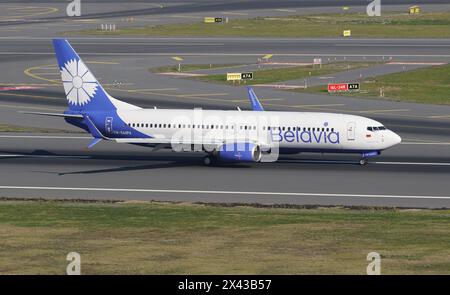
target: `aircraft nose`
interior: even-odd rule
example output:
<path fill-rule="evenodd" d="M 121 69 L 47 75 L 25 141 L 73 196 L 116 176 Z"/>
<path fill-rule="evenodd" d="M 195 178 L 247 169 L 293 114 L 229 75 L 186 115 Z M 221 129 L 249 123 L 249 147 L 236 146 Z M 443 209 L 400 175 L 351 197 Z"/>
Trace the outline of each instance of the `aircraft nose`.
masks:
<path fill-rule="evenodd" d="M 400 143 L 401 143 L 402 140 L 400 136 L 394 132 L 390 132 L 393 133 L 390 136 L 390 141 L 392 142 L 392 146 L 396 145 Z"/>

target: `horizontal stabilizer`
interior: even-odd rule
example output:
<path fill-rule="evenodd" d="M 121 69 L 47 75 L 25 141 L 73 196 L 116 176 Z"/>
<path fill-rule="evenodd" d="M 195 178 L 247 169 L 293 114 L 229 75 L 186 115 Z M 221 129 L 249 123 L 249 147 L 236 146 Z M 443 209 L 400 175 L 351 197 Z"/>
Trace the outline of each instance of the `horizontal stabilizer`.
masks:
<path fill-rule="evenodd" d="M 63 117 L 76 118 L 82 118 L 84 117 L 80 114 L 73 114 L 55 113 L 37 112 L 31 112 L 23 111 L 19 111 L 19 113 L 26 114 L 38 115 L 49 116 Z"/>
<path fill-rule="evenodd" d="M 102 140 L 102 138 L 94 138 L 90 144 L 88 145 L 88 149 L 92 148 L 92 147 Z"/>

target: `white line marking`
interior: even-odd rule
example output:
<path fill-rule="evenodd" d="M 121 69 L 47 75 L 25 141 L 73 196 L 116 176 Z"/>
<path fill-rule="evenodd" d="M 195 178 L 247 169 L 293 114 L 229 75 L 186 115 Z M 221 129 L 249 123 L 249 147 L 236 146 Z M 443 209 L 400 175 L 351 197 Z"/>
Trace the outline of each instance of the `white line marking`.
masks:
<path fill-rule="evenodd" d="M 161 52 L 157 53 L 129 52 L 79 52 L 83 55 L 102 56 L 171 56 L 175 55 L 192 56 L 260 56 L 265 54 L 264 52 L 256 53 L 197 53 L 187 52 L 165 53 Z M 293 57 L 300 56 L 312 56 L 317 57 L 317 56 L 340 57 L 384 57 L 388 56 L 393 57 L 442 57 L 446 58 L 450 57 L 450 55 L 440 54 L 435 55 L 431 54 L 416 55 L 410 54 L 332 54 L 324 53 L 320 54 L 314 53 L 276 53 L 275 51 L 274 55 L 281 56 Z M 11 52 L 0 52 L 1 55 L 48 55 L 52 56 L 55 54 L 52 52 Z"/>
<path fill-rule="evenodd" d="M 426 142 L 403 142 L 399 144 L 404 145 L 450 145 L 450 142 L 430 142 L 432 143 Z"/>
<path fill-rule="evenodd" d="M 93 191 L 116 192 L 128 192 L 151 193 L 166 193 L 189 194 L 214 194 L 237 195 L 263 195 L 294 196 L 303 196 L 326 197 L 345 197 L 368 198 L 388 198 L 411 199 L 450 199 L 450 196 L 416 195 L 399 195 L 377 194 L 354 194 L 332 193 L 317 193 L 295 192 L 275 192 L 253 191 L 230 191 L 208 190 L 186 190 L 164 189 L 149 189 L 127 188 L 109 188 L 87 187 L 52 187 L 30 186 L 0 186 L 0 189 L 25 190 L 50 190 L 73 191 Z"/>
<path fill-rule="evenodd" d="M 387 165 L 421 165 L 440 166 L 450 166 L 450 163 L 441 162 L 443 163 L 432 162 L 426 163 L 428 162 L 372 162 L 376 164 Z"/>
<path fill-rule="evenodd" d="M 78 156 L 72 155 L 74 156 L 66 155 L 60 155 L 62 156 L 56 155 L 35 155 L 17 154 L 0 154 L 0 158 L 4 158 L 8 157 L 15 158 L 13 157 L 32 158 L 73 158 L 80 159 L 78 158 L 88 159 L 92 157 L 90 156 L 84 156 L 82 155 Z"/>
<path fill-rule="evenodd" d="M 220 43 L 169 43 L 139 43 L 135 42 L 137 43 L 131 43 L 134 44 L 138 45 L 155 46 L 163 46 L 161 45 L 168 46 L 192 46 L 196 45 L 201 46 L 222 46 L 226 44 Z M 113 42 L 74 42 L 70 44 L 79 45 L 120 45 L 129 46 L 130 44 L 121 43 Z"/>
<path fill-rule="evenodd" d="M 450 45 L 444 44 L 434 44 L 430 45 L 422 44 L 369 44 L 371 43 L 363 44 L 353 44 L 349 43 L 351 44 L 333 44 L 333 46 L 337 46 L 348 47 L 346 46 L 353 47 L 450 47 Z"/>

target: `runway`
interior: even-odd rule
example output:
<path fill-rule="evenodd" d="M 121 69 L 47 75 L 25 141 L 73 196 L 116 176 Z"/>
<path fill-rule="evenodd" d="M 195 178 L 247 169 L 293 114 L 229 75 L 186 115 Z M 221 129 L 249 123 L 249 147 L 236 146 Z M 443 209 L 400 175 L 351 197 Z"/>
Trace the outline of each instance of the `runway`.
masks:
<path fill-rule="evenodd" d="M 310 59 L 317 56 L 340 57 L 351 57 L 370 58 L 376 57 L 395 58 L 395 60 L 426 61 L 450 61 L 450 39 L 376 39 L 306 38 L 209 38 L 151 37 L 104 37 L 100 39 L 96 37 L 70 37 L 71 43 L 81 55 L 90 57 L 95 56 L 123 56 L 148 57 L 177 55 L 184 56 L 200 56 L 210 58 L 226 56 L 231 57 L 247 56 L 255 58 L 270 53 L 276 56 L 295 58 L 306 57 Z M 16 36 L 0 38 L 2 41 L 0 55 L 17 56 L 34 56 L 38 58 L 53 56 L 53 51 L 50 37 L 44 38 L 25 38 Z"/>
<path fill-rule="evenodd" d="M 30 134 L 5 132 L 0 134 L 0 197 L 139 200 L 316 205 L 386 206 L 428 208 L 450 207 L 450 106 L 429 105 L 316 94 L 302 94 L 260 87 L 256 90 L 265 108 L 270 110 L 340 112 L 365 116 L 378 120 L 402 136 L 404 143 L 387 151 L 364 167 L 357 165 L 355 156 L 305 154 L 281 157 L 278 162 L 203 167 L 201 153 L 152 152 L 146 148 L 102 142 L 92 150 L 85 150 L 90 138 L 84 133 Z M 142 107 L 224 109 L 249 108 L 244 88 L 167 77 L 151 73 L 150 68 L 174 64 L 172 56 L 181 56 L 186 64 L 211 63 L 233 63 L 254 64 L 264 54 L 271 53 L 277 62 L 309 62 L 316 57 L 332 61 L 376 61 L 446 63 L 450 61 L 450 39 L 357 39 L 327 38 L 307 39 L 285 38 L 183 38 L 89 37 L 77 36 L 68 38 L 99 80 L 113 96 Z M 22 20 L 1 22 L 0 39 L 0 64 L 4 70 L 0 74 L 0 87 L 29 86 L 33 89 L 0 91 L 0 124 L 56 129 L 73 132 L 77 129 L 64 123 L 61 119 L 23 115 L 17 111 L 35 111 L 62 112 L 66 105 L 50 39 L 74 24 L 63 22 L 64 3 L 45 3 L 44 5 L 60 5 L 58 12 L 35 17 L 41 20 L 33 25 Z M 191 22 L 208 13 L 228 11 L 239 17 L 307 13 L 305 9 L 322 9 L 331 1 L 249 1 L 237 10 L 234 2 L 214 1 L 192 1 L 184 6 L 170 0 L 164 12 L 157 6 L 131 10 L 111 0 L 111 8 L 95 3 L 93 11 L 85 17 L 99 20 L 129 16 L 168 16 L 153 20 L 155 24 L 178 21 Z M 374 68 L 352 74 L 373 75 Z M 379 66 L 377 75 L 390 70 Z M 263 10 L 249 11 L 258 3 Z M 398 0 L 391 3 L 405 5 L 410 2 Z M 432 1 L 438 5 L 445 5 L 445 1 Z M 202 7 L 200 15 L 193 13 Z M 83 23 L 78 29 L 90 26 Z"/>
<path fill-rule="evenodd" d="M 450 207 L 448 176 L 450 172 L 450 143 L 432 144 L 406 143 L 387 151 L 366 166 L 358 166 L 356 157 L 304 154 L 297 156 L 283 156 L 275 163 L 240 164 L 205 167 L 202 163 L 202 153 L 178 153 L 166 151 L 151 152 L 148 148 L 136 147 L 105 142 L 89 152 L 85 148 L 90 139 L 82 135 L 43 135 L 3 134 L 1 140 L 0 160 L 2 165 L 0 172 L 0 196 L 5 197 L 37 198 L 42 197 L 77 199 L 155 200 L 170 201 L 253 203 L 275 204 L 385 206 L 408 207 L 429 207 L 433 208 Z"/>

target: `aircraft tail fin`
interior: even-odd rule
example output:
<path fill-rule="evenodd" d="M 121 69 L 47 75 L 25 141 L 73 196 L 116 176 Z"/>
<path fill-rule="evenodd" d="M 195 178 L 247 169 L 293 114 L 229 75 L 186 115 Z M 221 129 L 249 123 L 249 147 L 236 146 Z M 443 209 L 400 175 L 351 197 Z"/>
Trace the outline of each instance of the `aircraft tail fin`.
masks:
<path fill-rule="evenodd" d="M 114 98 L 107 93 L 75 51 L 66 39 L 53 39 L 53 44 L 59 68 L 61 72 L 61 76 L 68 104 L 69 111 L 77 113 L 84 111 L 110 111 L 120 109 L 139 109 L 139 107 L 123 102 Z"/>

